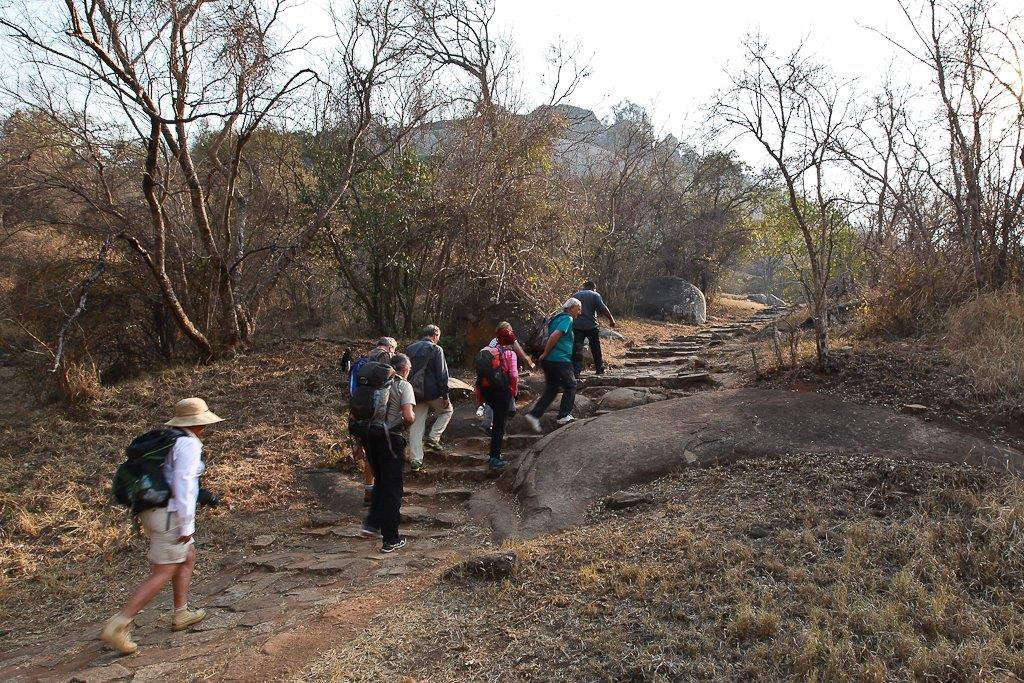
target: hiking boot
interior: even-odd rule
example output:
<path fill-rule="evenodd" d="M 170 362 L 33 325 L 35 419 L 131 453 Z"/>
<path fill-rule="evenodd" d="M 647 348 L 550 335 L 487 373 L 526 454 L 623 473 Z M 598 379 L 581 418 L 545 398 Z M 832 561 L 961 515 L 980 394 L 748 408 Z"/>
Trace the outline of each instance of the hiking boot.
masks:
<path fill-rule="evenodd" d="M 603 368 L 599 368 L 601 369 L 597 369 L 595 372 L 596 375 L 601 375 L 605 374 L 605 369 Z"/>
<path fill-rule="evenodd" d="M 407 540 L 404 536 L 400 536 L 398 541 L 392 543 L 384 542 L 381 549 L 381 552 L 387 554 L 399 549 L 404 548 L 407 544 Z"/>
<path fill-rule="evenodd" d="M 568 424 L 576 419 L 570 414 L 556 420 L 557 425 L 564 425 Z"/>
<path fill-rule="evenodd" d="M 360 536 L 364 538 L 382 538 L 382 534 L 380 529 L 369 525 L 364 523 L 361 527 L 360 532 Z"/>
<path fill-rule="evenodd" d="M 422 462 L 416 462 L 414 461 L 409 463 L 409 468 L 412 473 L 420 473 L 425 471 L 427 466 Z"/>
<path fill-rule="evenodd" d="M 540 420 L 528 412 L 525 416 L 525 419 L 535 433 L 542 433 L 542 429 L 541 425 Z"/>
<path fill-rule="evenodd" d="M 443 454 L 445 453 L 445 449 L 438 439 L 426 438 L 423 443 L 425 448 L 429 450 Z"/>
<path fill-rule="evenodd" d="M 124 654 L 131 654 L 137 651 L 138 645 L 130 639 L 130 634 L 133 623 L 133 619 L 125 617 L 121 614 L 117 614 L 109 619 L 101 634 L 100 639 L 110 648 Z"/>
<path fill-rule="evenodd" d="M 186 607 L 173 610 L 171 629 L 175 631 L 181 631 L 205 619 L 206 613 L 204 609 L 191 610 Z"/>
<path fill-rule="evenodd" d="M 505 468 L 510 464 L 507 460 L 500 458 L 490 458 L 489 463 L 489 468 L 492 470 L 501 470 Z"/>

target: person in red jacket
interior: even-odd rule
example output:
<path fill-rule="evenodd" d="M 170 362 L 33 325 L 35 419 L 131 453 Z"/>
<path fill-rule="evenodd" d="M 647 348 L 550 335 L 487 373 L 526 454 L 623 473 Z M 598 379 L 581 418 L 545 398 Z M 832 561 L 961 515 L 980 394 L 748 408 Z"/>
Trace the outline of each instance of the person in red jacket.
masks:
<path fill-rule="evenodd" d="M 478 406 L 486 406 L 491 414 L 491 436 L 489 454 L 489 465 L 491 469 L 501 470 L 509 463 L 500 456 L 507 418 L 515 413 L 515 398 L 518 392 L 518 360 L 515 348 L 518 344 L 510 325 L 503 323 L 496 331 L 496 344 L 489 345 L 486 349 L 494 355 L 493 368 L 500 370 L 506 379 L 505 383 L 493 387 L 484 376 L 478 375 L 475 387 L 475 394 Z"/>

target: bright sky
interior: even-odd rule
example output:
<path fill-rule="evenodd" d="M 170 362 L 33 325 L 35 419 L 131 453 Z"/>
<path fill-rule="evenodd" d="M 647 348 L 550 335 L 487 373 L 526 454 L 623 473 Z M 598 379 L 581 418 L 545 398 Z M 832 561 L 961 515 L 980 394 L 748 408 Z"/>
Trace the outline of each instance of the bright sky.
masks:
<path fill-rule="evenodd" d="M 741 61 L 743 37 L 757 31 L 780 53 L 788 52 L 805 38 L 817 59 L 833 67 L 841 76 L 862 78 L 865 86 L 878 82 L 893 62 L 897 51 L 867 27 L 875 28 L 906 41 L 909 28 L 896 0 L 722 0 L 707 2 L 680 0 L 632 0 L 616 2 L 588 0 L 498 0 L 497 18 L 519 47 L 527 77 L 536 82 L 544 66 L 543 57 L 548 46 L 559 39 L 580 47 L 579 53 L 590 65 L 592 74 L 572 98 L 574 104 L 595 110 L 602 117 L 610 113 L 611 107 L 625 97 L 647 108 L 660 128 L 681 137 L 701 123 L 701 108 L 725 82 L 725 70 Z M 907 71 L 904 57 L 900 69 Z"/>

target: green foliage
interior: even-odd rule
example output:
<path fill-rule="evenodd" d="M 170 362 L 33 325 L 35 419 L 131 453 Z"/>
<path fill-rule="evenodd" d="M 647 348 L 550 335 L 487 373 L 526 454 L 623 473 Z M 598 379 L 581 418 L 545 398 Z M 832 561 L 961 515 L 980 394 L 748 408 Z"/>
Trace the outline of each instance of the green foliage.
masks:
<path fill-rule="evenodd" d="M 809 280 L 809 264 L 803 235 L 786 194 L 781 191 L 765 191 L 758 196 L 756 214 L 749 219 L 750 242 L 744 251 L 742 262 L 756 276 L 758 291 L 774 294 L 788 300 L 802 297 L 804 293 L 801 276 Z M 839 208 L 833 206 L 826 217 L 821 216 L 816 205 L 800 197 L 799 201 L 801 212 L 812 226 L 824 220 L 834 227 L 831 240 L 832 258 L 829 280 L 834 284 L 850 281 L 865 270 L 864 239 Z"/>

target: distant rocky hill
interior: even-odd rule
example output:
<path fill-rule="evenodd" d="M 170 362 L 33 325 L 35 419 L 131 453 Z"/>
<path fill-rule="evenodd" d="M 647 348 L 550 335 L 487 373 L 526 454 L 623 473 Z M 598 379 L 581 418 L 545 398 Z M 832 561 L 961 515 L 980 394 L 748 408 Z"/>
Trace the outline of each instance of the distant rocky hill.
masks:
<path fill-rule="evenodd" d="M 697 152 L 670 134 L 659 139 L 650 130 L 641 130 L 633 121 L 626 119 L 611 123 L 602 122 L 592 110 L 568 104 L 538 107 L 522 117 L 528 120 L 541 121 L 549 117 L 557 117 L 565 123 L 554 143 L 557 155 L 575 173 L 581 175 L 617 164 L 627 155 L 639 156 L 651 161 L 668 157 L 680 165 L 680 170 L 691 170 L 696 166 Z M 423 125 L 412 135 L 412 143 L 416 149 L 427 154 L 434 153 L 456 134 L 456 120 L 442 120 Z"/>

